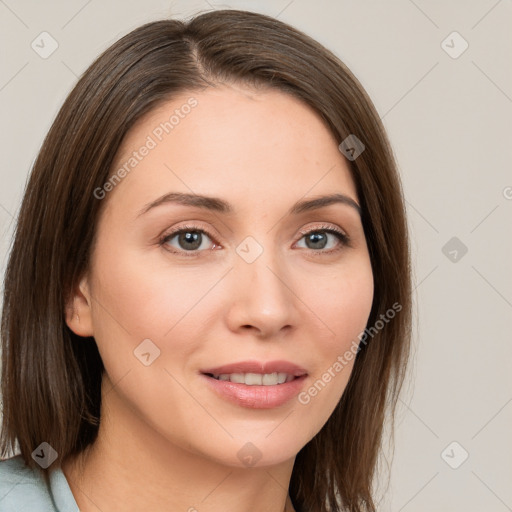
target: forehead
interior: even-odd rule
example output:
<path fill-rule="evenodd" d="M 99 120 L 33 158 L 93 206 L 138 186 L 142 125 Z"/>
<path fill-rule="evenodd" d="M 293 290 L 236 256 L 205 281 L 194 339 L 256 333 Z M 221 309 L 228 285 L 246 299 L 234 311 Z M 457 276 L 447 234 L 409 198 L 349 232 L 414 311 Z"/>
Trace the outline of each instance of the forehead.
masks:
<path fill-rule="evenodd" d="M 150 112 L 129 131 L 116 156 L 112 172 L 124 167 L 123 180 L 109 195 L 121 197 L 135 206 L 155 199 L 157 195 L 174 191 L 223 197 L 240 209 L 250 206 L 264 208 L 285 203 L 289 205 L 302 196 L 339 192 L 344 193 L 357 200 L 355 186 L 345 159 L 339 151 L 336 140 L 319 116 L 309 107 L 294 97 L 277 90 L 256 91 L 240 87 L 224 85 L 202 91 L 184 92 Z"/>

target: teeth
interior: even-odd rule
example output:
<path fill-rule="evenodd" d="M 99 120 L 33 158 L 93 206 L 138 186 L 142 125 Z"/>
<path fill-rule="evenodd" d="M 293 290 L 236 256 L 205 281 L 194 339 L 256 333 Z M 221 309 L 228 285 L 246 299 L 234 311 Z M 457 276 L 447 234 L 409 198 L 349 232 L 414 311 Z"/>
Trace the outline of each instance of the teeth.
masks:
<path fill-rule="evenodd" d="M 234 383 L 244 383 L 245 381 L 244 374 L 239 373 L 235 373 L 227 376 L 230 377 L 230 381 Z"/>
<path fill-rule="evenodd" d="M 279 381 L 278 375 L 277 373 L 274 373 L 270 374 L 264 374 L 262 377 L 262 384 L 267 385 L 275 385 L 280 382 Z"/>
<path fill-rule="evenodd" d="M 245 374 L 245 379 L 243 382 L 247 385 L 262 385 L 262 374 L 248 373 L 246 374 Z M 243 374 L 242 374 L 241 373 L 241 377 L 243 380 L 244 376 Z"/>
<path fill-rule="evenodd" d="M 218 380 L 249 385 L 266 385 L 266 386 L 282 384 L 294 380 L 294 376 L 283 373 L 274 372 L 270 374 L 244 373 L 223 374 L 217 375 L 213 375 L 214 378 Z"/>

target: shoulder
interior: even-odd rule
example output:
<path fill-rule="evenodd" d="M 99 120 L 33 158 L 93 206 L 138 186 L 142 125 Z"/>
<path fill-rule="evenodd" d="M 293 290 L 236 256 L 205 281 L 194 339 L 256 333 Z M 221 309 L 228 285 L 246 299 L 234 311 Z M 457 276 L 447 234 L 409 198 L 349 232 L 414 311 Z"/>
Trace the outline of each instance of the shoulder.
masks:
<path fill-rule="evenodd" d="M 0 460 L 0 512 L 53 512 L 55 509 L 42 471 L 36 469 L 32 469 L 26 465 L 21 455 L 16 456 L 5 460 Z"/>

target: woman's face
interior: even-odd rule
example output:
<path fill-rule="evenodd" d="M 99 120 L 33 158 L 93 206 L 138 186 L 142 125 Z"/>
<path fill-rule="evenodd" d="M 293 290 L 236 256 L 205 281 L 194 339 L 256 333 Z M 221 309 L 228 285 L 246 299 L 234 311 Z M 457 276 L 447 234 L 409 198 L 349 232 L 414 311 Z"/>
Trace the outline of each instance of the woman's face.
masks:
<path fill-rule="evenodd" d="M 117 179 L 95 193 L 106 206 L 100 219 L 89 272 L 80 285 L 87 307 L 80 309 L 80 327 L 68 322 L 79 334 L 94 336 L 106 369 L 106 382 L 112 390 L 105 398 L 128 418 L 124 428 L 142 420 L 149 432 L 164 443 L 230 466 L 271 465 L 291 459 L 327 422 L 345 388 L 354 362 L 344 354 L 354 349 L 369 317 L 373 296 L 373 276 L 360 214 L 351 202 L 360 203 L 348 167 L 335 139 L 314 112 L 294 98 L 277 91 L 256 92 L 233 86 L 222 86 L 195 93 L 185 93 L 150 113 L 130 131 L 115 159 Z M 318 206 L 307 202 L 335 194 L 348 199 Z"/>

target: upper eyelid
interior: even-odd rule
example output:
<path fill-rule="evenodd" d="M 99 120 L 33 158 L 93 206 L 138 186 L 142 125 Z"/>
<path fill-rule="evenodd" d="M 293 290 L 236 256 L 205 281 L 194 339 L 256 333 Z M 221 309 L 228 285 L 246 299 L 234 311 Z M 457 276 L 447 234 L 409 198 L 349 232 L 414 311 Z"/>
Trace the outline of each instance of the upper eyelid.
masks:
<path fill-rule="evenodd" d="M 193 230 L 202 231 L 209 235 L 212 230 L 208 228 L 202 226 L 198 224 L 194 226 L 193 221 L 188 224 L 183 225 L 169 231 L 165 230 L 162 232 L 161 237 L 178 233 L 183 230 Z M 311 226 L 306 228 L 302 228 L 298 231 L 299 233 L 325 229 L 332 229 L 341 231 L 344 234 L 348 236 L 348 234 L 346 230 L 336 225 L 336 224 L 323 221 L 321 225 L 315 226 Z"/>
<path fill-rule="evenodd" d="M 340 227 L 333 224 L 328 224 L 324 223 L 322 224 L 323 225 L 306 228 L 301 228 L 298 232 L 302 234 L 316 231 L 331 230 L 339 232 L 344 235 L 348 237 L 348 234 L 345 229 L 341 228 Z"/>

